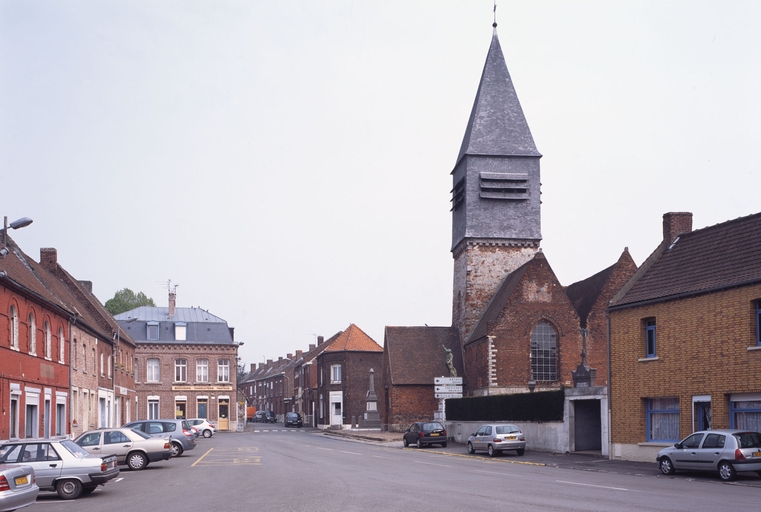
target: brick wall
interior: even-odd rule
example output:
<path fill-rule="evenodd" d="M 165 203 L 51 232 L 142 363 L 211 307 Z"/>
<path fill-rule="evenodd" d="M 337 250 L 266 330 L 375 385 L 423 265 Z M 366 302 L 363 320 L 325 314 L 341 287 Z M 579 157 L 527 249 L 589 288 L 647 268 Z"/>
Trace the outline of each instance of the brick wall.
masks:
<path fill-rule="evenodd" d="M 688 298 L 610 312 L 611 334 L 611 437 L 613 443 L 634 444 L 646 441 L 645 398 L 678 397 L 680 401 L 680 438 L 692 432 L 692 396 L 711 395 L 713 428 L 729 428 L 729 394 L 761 392 L 761 350 L 754 349 L 756 341 L 754 300 L 761 299 L 761 286 L 756 285 Z M 646 360 L 643 320 L 652 317 L 656 319 L 656 359 Z"/>

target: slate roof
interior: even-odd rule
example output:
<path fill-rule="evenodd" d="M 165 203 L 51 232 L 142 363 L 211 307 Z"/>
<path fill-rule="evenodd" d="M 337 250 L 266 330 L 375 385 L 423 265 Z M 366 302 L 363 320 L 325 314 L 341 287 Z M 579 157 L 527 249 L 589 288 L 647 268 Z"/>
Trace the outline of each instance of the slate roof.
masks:
<path fill-rule="evenodd" d="M 457 164 L 466 155 L 490 155 L 541 156 L 536 147 L 504 59 L 503 53 L 495 29 L 467 127 L 457 159 Z"/>
<path fill-rule="evenodd" d="M 390 385 L 433 385 L 435 377 L 449 376 L 449 372 L 446 362 L 446 353 L 442 345 L 452 351 L 454 366 L 459 376 L 463 376 L 464 370 L 458 330 L 454 327 L 423 327 L 386 326 L 385 331 L 385 349 L 388 353 L 388 372 L 391 380 Z"/>
<path fill-rule="evenodd" d="M 761 282 L 761 212 L 683 234 L 672 243 L 662 242 L 634 276 L 611 301 L 611 308 L 630 306 L 646 302 L 668 300 L 684 295 L 698 294 L 721 289 L 753 284 Z"/>
<path fill-rule="evenodd" d="M 348 328 L 337 336 L 324 350 L 325 353 L 329 352 L 348 351 L 383 352 L 383 348 L 359 328 L 355 324 L 351 324 Z"/>
<path fill-rule="evenodd" d="M 120 314 L 114 317 L 121 325 L 122 331 L 128 333 L 135 342 L 144 343 L 209 344 L 234 344 L 233 334 L 226 321 L 200 308 L 193 307 L 189 308 L 176 307 L 174 317 L 169 318 L 169 307 L 157 307 L 143 306 Z M 147 340 L 147 322 L 159 322 L 159 340 Z M 174 327 L 175 323 L 186 323 L 186 340 L 175 340 Z M 139 319 L 130 323 L 126 321 L 131 318 Z"/>

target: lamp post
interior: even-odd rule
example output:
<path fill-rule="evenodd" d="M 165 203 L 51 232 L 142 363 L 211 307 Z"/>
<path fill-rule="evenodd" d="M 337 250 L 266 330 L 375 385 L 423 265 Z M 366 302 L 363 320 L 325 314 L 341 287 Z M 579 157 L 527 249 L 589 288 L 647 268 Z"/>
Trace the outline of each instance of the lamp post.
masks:
<path fill-rule="evenodd" d="M 19 229 L 30 225 L 33 221 L 31 218 L 25 217 L 19 219 L 8 224 L 8 217 L 6 216 L 4 217 L 3 238 L 3 245 L 1 250 L 0 248 L 0 256 L 4 257 L 8 253 L 7 246 L 7 232 L 9 228 L 14 229 Z"/>

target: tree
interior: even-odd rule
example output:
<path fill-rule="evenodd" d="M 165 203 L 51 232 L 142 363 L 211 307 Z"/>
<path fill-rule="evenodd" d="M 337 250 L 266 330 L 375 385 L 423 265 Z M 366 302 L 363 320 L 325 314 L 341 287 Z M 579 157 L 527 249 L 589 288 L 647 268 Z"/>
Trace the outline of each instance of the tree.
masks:
<path fill-rule="evenodd" d="M 240 362 L 240 357 L 237 366 L 237 382 L 239 383 L 243 381 L 248 375 L 249 374 L 246 370 L 246 368 L 245 364 Z"/>
<path fill-rule="evenodd" d="M 105 307 L 113 316 L 136 308 L 142 306 L 146 306 L 157 307 L 153 299 L 146 296 L 143 292 L 139 292 L 136 294 L 128 288 L 125 288 L 116 292 L 113 298 L 105 302 Z"/>

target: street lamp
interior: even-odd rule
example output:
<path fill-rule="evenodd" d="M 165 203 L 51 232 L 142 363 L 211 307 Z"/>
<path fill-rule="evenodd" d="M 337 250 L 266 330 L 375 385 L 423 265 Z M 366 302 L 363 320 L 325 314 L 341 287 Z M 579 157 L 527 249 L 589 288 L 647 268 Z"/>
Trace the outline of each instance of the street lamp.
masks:
<path fill-rule="evenodd" d="M 8 253 L 7 246 L 7 234 L 8 228 L 14 229 L 19 229 L 30 225 L 33 221 L 31 218 L 25 217 L 19 219 L 8 224 L 8 217 L 6 216 L 4 217 L 3 238 L 3 245 L 0 251 L 0 257 L 4 257 Z"/>

